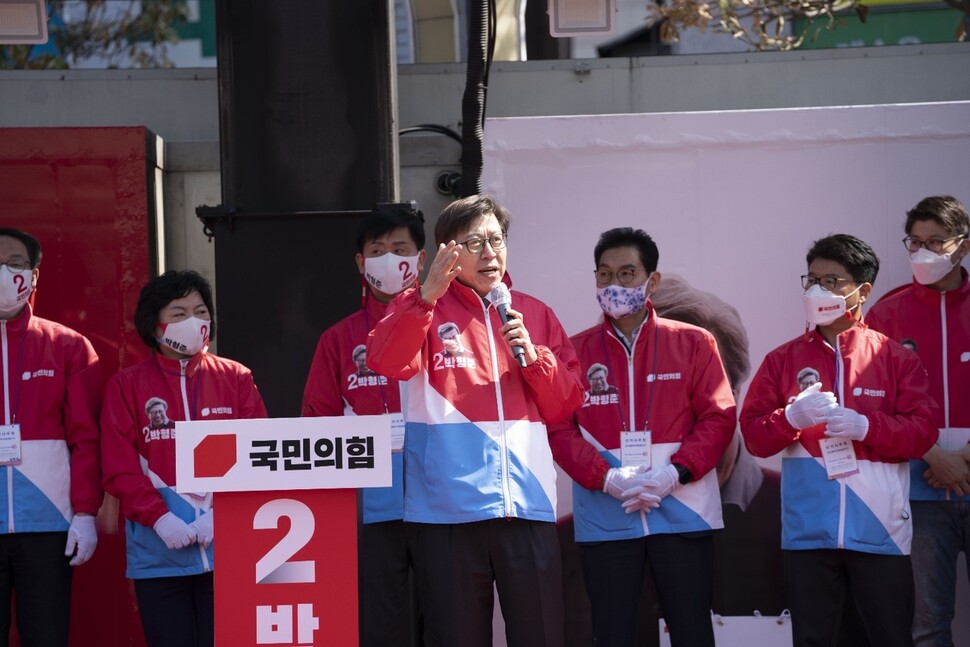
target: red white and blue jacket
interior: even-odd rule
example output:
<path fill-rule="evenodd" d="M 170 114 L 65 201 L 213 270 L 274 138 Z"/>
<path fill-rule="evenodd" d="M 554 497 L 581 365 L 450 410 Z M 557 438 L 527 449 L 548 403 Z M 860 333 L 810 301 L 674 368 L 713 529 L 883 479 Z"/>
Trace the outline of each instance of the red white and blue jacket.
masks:
<path fill-rule="evenodd" d="M 606 367 L 609 386 L 616 387 L 599 396 L 587 390 L 585 403 L 576 413 L 573 422 L 553 426 L 550 441 L 556 461 L 574 479 L 573 496 L 575 538 L 578 543 L 638 538 L 654 534 L 689 532 L 723 528 L 719 487 L 714 469 L 734 434 L 736 423 L 735 402 L 712 334 L 693 325 L 657 317 L 652 305 L 629 353 L 609 320 L 571 337 L 584 370 L 597 363 Z M 651 431 L 653 469 L 676 463 L 690 470 L 691 482 L 677 489 L 650 513 L 627 514 L 617 499 L 601 491 L 606 470 L 621 465 L 621 435 L 623 431 Z M 578 429 L 587 442 L 576 451 L 569 439 Z"/>
<path fill-rule="evenodd" d="M 213 570 L 213 544 L 206 548 L 195 544 L 170 551 L 152 527 L 169 510 L 188 524 L 212 510 L 212 493 L 179 494 L 175 490 L 175 421 L 216 420 L 268 417 L 250 370 L 236 362 L 203 351 L 186 360 L 171 359 L 156 352 L 148 359 L 113 376 L 107 384 L 101 419 L 102 433 L 102 454 L 105 490 L 117 497 L 126 520 L 127 577 L 134 579 L 193 575 Z M 157 416 L 149 416 L 149 407 Z M 164 405 L 159 413 L 159 400 Z"/>
<path fill-rule="evenodd" d="M 406 382 L 403 407 L 406 421 L 405 454 L 405 521 L 429 523 L 460 523 L 511 517 L 550 522 L 556 519 L 556 474 L 548 442 L 546 424 L 565 420 L 583 403 L 575 353 L 557 318 L 548 307 L 533 297 L 513 291 L 513 307 L 521 313 L 539 357 L 532 365 L 520 369 L 498 331 L 502 325 L 497 311 L 481 299 L 475 291 L 455 281 L 434 305 L 425 302 L 417 289 L 405 291 L 391 302 L 386 316 L 368 336 L 367 363 L 374 371 Z"/>
<path fill-rule="evenodd" d="M 928 373 L 931 387 L 930 392 L 938 406 L 934 421 L 939 429 L 938 444 L 945 449 L 956 450 L 970 442 L 970 286 L 966 270 L 962 270 L 963 281 L 958 289 L 944 292 L 930 288 L 917 282 L 897 288 L 880 299 L 867 313 L 866 322 L 872 328 L 901 343 L 907 340 L 916 346 L 916 351 Z M 958 496 L 930 486 L 923 476 L 929 465 L 923 460 L 912 460 L 911 465 L 911 500 L 929 501 L 938 500 L 970 501 L 970 495 Z"/>
<path fill-rule="evenodd" d="M 66 531 L 75 513 L 97 514 L 102 501 L 98 419 L 103 385 L 98 358 L 90 342 L 75 330 L 33 315 L 28 304 L 16 318 L 0 321 L 0 360 L 2 368 L 3 425 L 19 424 L 21 438 L 21 463 L 0 467 L 0 533 Z"/>
<path fill-rule="evenodd" d="M 846 549 L 875 554 L 909 555 L 913 529 L 908 501 L 910 486 L 908 459 L 922 456 L 938 438 L 927 374 L 916 355 L 859 321 L 838 336 L 834 349 L 815 329 L 769 352 L 749 387 L 740 416 L 741 429 L 748 449 L 754 456 L 767 457 L 782 451 L 782 549 Z M 866 416 L 870 426 L 864 442 L 853 441 L 859 473 L 829 480 L 818 444 L 826 427 L 822 424 L 800 431 L 787 422 L 784 409 L 799 394 L 798 374 L 807 367 L 818 372 L 823 391 L 833 391 L 841 405 Z"/>
<path fill-rule="evenodd" d="M 320 336 L 310 368 L 303 396 L 302 416 L 378 415 L 401 412 L 400 382 L 382 376 L 365 367 L 361 369 L 354 357 L 354 350 L 367 342 L 367 333 L 385 316 L 387 307 L 375 299 L 368 289 L 365 307 L 333 325 Z M 364 524 L 403 519 L 403 452 L 393 452 L 392 457 L 392 486 L 384 488 L 366 488 L 362 490 Z"/>

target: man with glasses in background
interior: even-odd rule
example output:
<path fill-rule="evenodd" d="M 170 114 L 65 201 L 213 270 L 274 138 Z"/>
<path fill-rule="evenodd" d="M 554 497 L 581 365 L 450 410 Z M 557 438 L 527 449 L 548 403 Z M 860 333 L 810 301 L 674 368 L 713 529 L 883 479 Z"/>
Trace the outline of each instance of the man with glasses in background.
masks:
<path fill-rule="evenodd" d="M 645 568 L 650 568 L 673 646 L 714 647 L 711 613 L 714 585 L 714 529 L 723 528 L 718 479 L 714 470 L 734 435 L 736 421 L 734 396 L 711 333 L 697 326 L 657 317 L 649 297 L 660 286 L 657 245 L 645 231 L 626 227 L 603 232 L 594 250 L 596 293 L 605 321 L 571 338 L 582 365 L 586 366 L 591 395 L 606 389 L 606 375 L 612 375 L 615 398 L 592 396 L 571 421 L 553 427 L 550 439 L 556 461 L 573 480 L 573 520 L 583 576 L 590 603 L 594 644 L 605 647 L 625 647 L 636 643 Z"/>
<path fill-rule="evenodd" d="M 31 297 L 38 281 L 43 250 L 34 236 L 13 228 L 0 228 L 0 348 L 3 418 L 0 422 L 0 479 L 6 486 L 0 501 L 0 644 L 6 645 L 11 623 L 11 597 L 15 597 L 16 623 L 24 645 L 67 647 L 69 635 L 72 568 L 91 559 L 97 544 L 96 517 L 102 502 L 99 419 L 103 387 L 98 358 L 89 340 L 72 329 L 34 315 Z"/>
<path fill-rule="evenodd" d="M 548 441 L 547 424 L 563 421 L 583 403 L 576 355 L 557 318 L 546 305 L 527 295 L 513 291 L 514 303 L 508 305 L 505 268 L 510 214 L 490 196 L 475 195 L 452 202 L 440 215 L 434 231 L 438 249 L 423 285 L 406 291 L 392 301 L 385 316 L 367 338 L 367 364 L 380 374 L 406 383 L 405 485 L 404 520 L 416 530 L 415 568 L 421 604 L 426 616 L 426 638 L 430 646 L 492 647 L 493 586 L 497 586 L 509 647 L 560 647 L 564 641 L 563 598 L 560 555 L 556 530 L 556 476 Z M 451 344 L 460 336 L 465 353 L 454 358 Z"/>
<path fill-rule="evenodd" d="M 845 595 L 852 595 L 871 643 L 881 647 L 912 646 L 911 626 L 914 606 L 913 575 L 909 554 L 912 536 L 909 502 L 908 459 L 922 457 L 938 438 L 926 372 L 915 354 L 865 325 L 860 308 L 869 297 L 880 263 L 869 245 L 850 235 L 838 234 L 815 241 L 807 255 L 808 274 L 802 276 L 803 304 L 810 330 L 768 353 L 751 384 L 740 415 L 741 429 L 749 452 L 763 458 L 782 452 L 782 544 L 786 586 L 795 647 L 836 644 Z M 801 391 L 797 376 L 806 366 L 818 371 L 820 381 Z"/>
<path fill-rule="evenodd" d="M 927 196 L 906 214 L 904 246 L 909 254 L 913 277 L 912 283 L 901 286 L 884 296 L 870 311 L 866 321 L 873 328 L 915 349 L 928 371 L 932 395 L 940 407 L 934 420 L 940 434 L 938 442 L 919 460 L 911 461 L 911 497 L 914 529 L 912 551 L 916 598 L 913 633 L 916 646 L 934 647 L 953 646 L 951 626 L 954 615 L 957 560 L 960 552 L 970 553 L 970 406 L 970 284 L 961 263 L 970 251 L 970 219 L 964 205 L 951 196 Z"/>

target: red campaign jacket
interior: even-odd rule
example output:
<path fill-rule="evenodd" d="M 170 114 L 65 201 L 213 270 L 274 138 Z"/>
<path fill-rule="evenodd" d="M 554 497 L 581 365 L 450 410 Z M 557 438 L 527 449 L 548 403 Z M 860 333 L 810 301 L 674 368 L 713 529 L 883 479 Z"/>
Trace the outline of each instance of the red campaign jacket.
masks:
<path fill-rule="evenodd" d="M 365 365 L 361 367 L 354 358 L 354 352 L 366 344 L 368 332 L 385 316 L 387 306 L 376 300 L 368 289 L 364 308 L 338 322 L 324 332 L 319 339 L 305 386 L 302 408 L 302 416 L 376 415 L 401 412 L 401 403 L 399 382 L 376 373 Z M 403 468 L 401 452 L 392 452 L 392 486 L 383 488 L 364 488 L 361 493 L 363 523 L 373 523 L 403 519 Z"/>
<path fill-rule="evenodd" d="M 203 352 L 186 361 L 184 367 L 180 361 L 166 357 L 156 352 L 148 359 L 113 376 L 107 385 L 102 414 L 102 452 L 105 489 L 118 498 L 124 517 L 149 528 L 170 509 L 160 491 L 175 497 L 175 421 L 266 418 L 266 410 L 249 369 L 234 361 Z M 167 405 L 165 425 L 152 425 L 145 407 L 154 398 L 160 398 Z"/>
<path fill-rule="evenodd" d="M 631 358 L 608 320 L 571 337 L 584 372 L 595 362 L 608 366 L 608 383 L 618 391 L 619 403 L 594 404 L 591 392 L 587 390 L 584 405 L 575 413 L 575 421 L 606 451 L 620 450 L 620 431 L 650 429 L 653 445 L 677 443 L 679 447 L 670 457 L 670 463 L 680 464 L 689 470 L 693 480 L 699 480 L 716 466 L 733 435 L 736 423 L 735 402 L 712 335 L 699 327 L 658 317 L 650 304 L 648 316 L 637 337 Z M 557 462 L 581 485 L 588 489 L 600 489 L 609 466 L 592 446 L 580 456 L 571 456 L 557 437 L 573 425 L 555 425 L 551 441 Z M 630 392 L 631 376 L 634 384 L 634 423 L 630 421 Z"/>
<path fill-rule="evenodd" d="M 896 464 L 923 455 L 937 439 L 937 431 L 932 422 L 934 414 L 926 372 L 917 356 L 858 320 L 850 329 L 838 335 L 838 354 L 815 329 L 775 349 L 767 355 L 749 387 L 740 418 L 742 433 L 749 451 L 756 456 L 769 457 L 797 442 L 813 457 L 820 458 L 819 440 L 824 437 L 825 425 L 820 425 L 800 432 L 788 423 L 783 409 L 800 391 L 795 376 L 806 366 L 819 372 L 823 391 L 832 391 L 842 405 L 866 416 L 869 421 L 869 430 L 864 443 L 854 441 L 857 459 Z M 843 377 L 841 390 L 836 378 L 837 370 Z"/>
<path fill-rule="evenodd" d="M 609 386 L 601 396 L 587 391 L 584 405 L 574 414 L 574 422 L 552 426 L 550 441 L 555 460 L 581 487 L 573 487 L 574 519 L 576 541 L 604 541 L 628 539 L 654 534 L 700 531 L 723 527 L 717 480 L 713 471 L 733 436 L 736 424 L 736 405 L 712 334 L 693 325 L 657 317 L 651 305 L 630 354 L 608 320 L 571 338 L 585 372 L 596 363 L 606 367 Z M 691 483 L 679 489 L 648 516 L 625 514 L 617 500 L 601 491 L 606 470 L 620 465 L 621 430 L 638 431 L 651 430 L 652 467 L 658 469 L 676 462 L 691 471 Z M 577 427 L 588 442 L 578 446 L 570 439 L 578 435 Z"/>
<path fill-rule="evenodd" d="M 750 453 L 764 458 L 784 450 L 782 465 L 782 548 L 787 550 L 845 549 L 876 554 L 909 555 L 912 538 L 912 523 L 909 508 L 910 483 L 908 459 L 922 456 L 938 438 L 926 372 L 916 355 L 860 321 L 838 335 L 834 349 L 815 329 L 769 352 L 750 384 L 740 416 L 742 434 Z M 825 424 L 799 431 L 787 422 L 785 408 L 801 391 L 796 377 L 807 367 L 817 371 L 822 390 L 834 392 L 841 405 L 866 416 L 870 426 L 864 442 L 853 441 L 858 472 L 834 479 L 828 478 L 819 444 L 825 433 Z"/>
<path fill-rule="evenodd" d="M 385 315 L 387 306 L 374 299 L 369 290 L 365 307 L 335 324 L 320 336 L 309 371 L 303 397 L 302 416 L 375 415 L 400 412 L 400 397 L 398 381 L 381 376 L 365 367 L 362 372 L 353 359 L 354 350 L 360 345 L 366 344 L 367 334 Z"/>
<path fill-rule="evenodd" d="M 13 478 L 0 478 L 0 533 L 66 531 L 74 513 L 81 512 L 96 515 L 102 502 L 98 420 L 103 384 L 98 358 L 91 344 L 84 336 L 65 326 L 33 315 L 29 305 L 14 319 L 0 321 L 0 356 L 4 368 L 0 393 L 4 424 L 19 423 L 22 440 L 22 463 L 4 467 L 2 471 L 13 470 Z"/>
<path fill-rule="evenodd" d="M 553 522 L 556 517 L 555 470 L 548 445 L 546 424 L 566 420 L 582 402 L 577 360 L 572 346 L 551 309 L 533 297 L 513 291 L 513 307 L 520 312 L 538 354 L 537 362 L 520 369 L 498 332 L 502 325 L 495 308 L 485 304 L 475 291 L 455 281 L 434 305 L 425 302 L 417 289 L 405 291 L 391 302 L 386 315 L 367 337 L 368 365 L 379 373 L 407 382 L 408 406 L 406 411 L 404 520 L 425 523 L 461 523 L 507 517 Z M 445 331 L 452 329 L 454 337 L 445 342 Z"/>
<path fill-rule="evenodd" d="M 970 330 L 970 285 L 966 270 L 962 270 L 963 281 L 957 289 L 944 292 L 913 282 L 895 289 L 880 299 L 867 313 L 865 323 L 899 343 L 908 340 L 915 344 L 916 351 L 927 371 L 930 383 L 930 392 L 937 405 L 934 421 L 940 432 L 939 443 L 945 449 L 956 450 L 970 442 Z M 911 466 L 911 499 L 916 500 L 970 500 L 970 495 L 959 497 L 942 489 L 932 488 L 923 477 L 928 466 L 923 460 L 914 460 Z"/>

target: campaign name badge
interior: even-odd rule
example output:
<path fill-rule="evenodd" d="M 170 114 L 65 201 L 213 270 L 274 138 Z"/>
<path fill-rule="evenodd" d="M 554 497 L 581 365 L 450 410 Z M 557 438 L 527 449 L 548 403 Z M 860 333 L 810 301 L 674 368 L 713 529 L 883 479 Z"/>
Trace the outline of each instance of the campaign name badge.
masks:
<path fill-rule="evenodd" d="M 405 422 L 403 413 L 397 413 L 393 414 L 389 414 L 391 429 L 391 447 L 392 453 L 399 452 L 403 450 L 405 435 Z"/>
<path fill-rule="evenodd" d="M 651 451 L 652 453 L 652 442 L 651 433 L 648 429 L 641 431 L 625 431 L 620 433 L 621 443 L 621 462 L 622 466 L 626 467 L 630 466 L 650 468 L 652 464 Z"/>
<path fill-rule="evenodd" d="M 11 424 L 9 425 L 0 425 L 0 465 L 19 465 L 22 461 L 20 424 Z"/>
<path fill-rule="evenodd" d="M 840 438 L 821 438 L 819 444 L 829 480 L 845 477 L 859 472 L 858 463 L 852 440 Z"/>

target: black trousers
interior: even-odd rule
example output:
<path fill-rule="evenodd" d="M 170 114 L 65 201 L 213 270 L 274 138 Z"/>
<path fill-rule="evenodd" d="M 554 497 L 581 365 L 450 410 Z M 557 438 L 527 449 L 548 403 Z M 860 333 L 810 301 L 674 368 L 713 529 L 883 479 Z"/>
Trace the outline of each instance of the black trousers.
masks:
<path fill-rule="evenodd" d="M 416 546 L 415 567 L 418 583 L 418 594 L 425 617 L 425 639 L 429 647 L 492 647 L 493 585 L 497 590 L 506 628 L 507 647 L 561 647 L 564 642 L 563 596 L 560 552 L 554 523 L 512 519 L 495 519 L 462 524 L 416 524 Z"/>
<path fill-rule="evenodd" d="M 871 644 L 881 647 L 913 647 L 911 631 L 914 611 L 914 580 L 909 556 L 881 555 L 849 550 L 783 550 L 786 592 L 792 616 L 794 647 L 829 647 L 837 644 L 845 597 L 851 595 Z"/>
<path fill-rule="evenodd" d="M 149 647 L 212 647 L 214 640 L 214 613 L 213 572 L 196 575 L 156 578 L 134 579 L 134 585 L 146 641 Z"/>
<path fill-rule="evenodd" d="M 593 634 L 595 647 L 627 647 L 636 644 L 639 608 L 645 568 L 649 567 L 655 583 L 662 614 L 670 633 L 671 645 L 675 647 L 715 647 L 711 615 L 714 575 L 714 547 L 712 530 L 699 533 L 653 535 L 637 539 L 578 544 L 584 580 L 591 605 Z M 657 627 L 647 627 L 646 631 L 659 632 Z"/>
<path fill-rule="evenodd" d="M 359 563 L 360 581 L 360 643 L 362 647 L 416 647 L 421 645 L 420 615 L 414 575 L 412 569 L 415 530 L 414 525 L 398 520 L 360 525 L 361 534 Z"/>
<path fill-rule="evenodd" d="M 59 647 L 68 645 L 72 572 L 68 557 L 64 555 L 67 532 L 46 532 L 42 533 L 13 533 L 0 536 L 0 647 L 8 646 L 11 621 L 11 593 L 15 592 L 17 625 L 23 647 Z"/>

